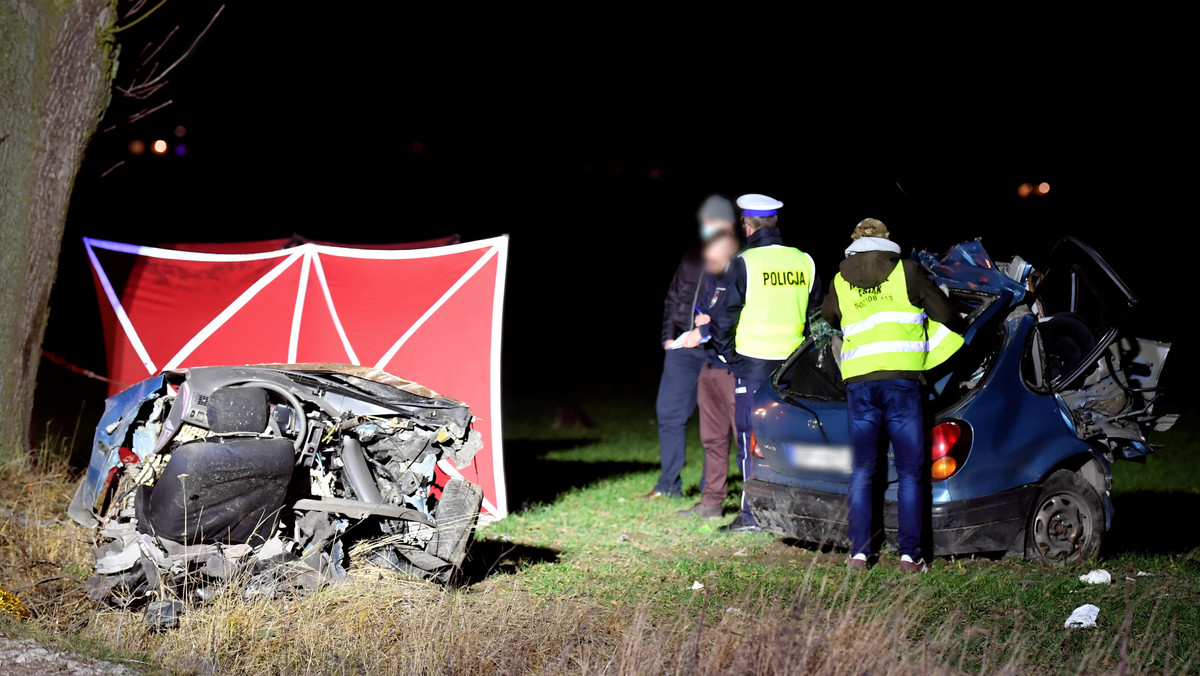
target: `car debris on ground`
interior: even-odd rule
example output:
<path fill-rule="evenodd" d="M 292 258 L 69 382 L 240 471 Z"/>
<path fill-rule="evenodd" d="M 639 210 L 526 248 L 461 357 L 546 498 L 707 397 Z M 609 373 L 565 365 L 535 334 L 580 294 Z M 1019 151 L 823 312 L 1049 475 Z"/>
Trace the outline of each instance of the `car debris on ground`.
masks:
<path fill-rule="evenodd" d="M 1096 605 L 1086 604 L 1076 608 L 1064 623 L 1064 628 L 1094 628 L 1098 617 L 1099 609 Z"/>
<path fill-rule="evenodd" d="M 190 604 L 207 601 L 237 581 L 245 599 L 302 595 L 347 579 L 346 565 L 361 560 L 403 573 L 445 582 L 461 567 L 478 518 L 483 492 L 460 475 L 482 445 L 468 406 L 381 371 L 353 366 L 320 364 L 198 368 L 161 373 L 110 398 L 95 437 L 92 460 L 68 511 L 71 517 L 94 532 L 95 575 L 86 584 L 92 600 L 146 605 L 145 621 L 151 629 L 173 629 Z"/>
<path fill-rule="evenodd" d="M 1107 571 L 1102 569 L 1096 569 L 1078 577 L 1080 581 L 1089 584 L 1110 584 L 1112 580 L 1111 574 Z"/>

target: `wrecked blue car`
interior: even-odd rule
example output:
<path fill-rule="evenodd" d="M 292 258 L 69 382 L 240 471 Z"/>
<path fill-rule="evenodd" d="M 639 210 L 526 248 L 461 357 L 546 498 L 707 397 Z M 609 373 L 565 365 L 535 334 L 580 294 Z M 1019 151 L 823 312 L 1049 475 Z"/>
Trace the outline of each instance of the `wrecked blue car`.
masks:
<path fill-rule="evenodd" d="M 1093 558 L 1112 522 L 1111 464 L 1118 460 L 1143 460 L 1153 449 L 1146 439 L 1150 430 L 1167 430 L 1177 417 L 1155 412 L 1161 394 L 1158 385 L 1170 345 L 1130 335 L 1128 321 L 1138 302 L 1130 290 L 1093 249 L 1070 237 L 1055 246 L 1044 275 L 1020 258 L 994 263 L 978 240 L 959 244 L 941 256 L 917 253 L 918 261 L 963 312 L 966 344 L 949 362 L 926 374 L 931 515 L 931 547 L 934 554 L 1010 553 L 1057 566 Z M 765 531 L 816 544 L 847 545 L 847 497 L 851 465 L 845 391 L 839 369 L 841 334 L 817 319 L 812 334 L 774 374 L 755 400 L 751 472 L 744 488 L 752 510 Z M 897 479 L 889 448 L 889 470 L 883 491 L 882 536 L 895 545 Z"/>
<path fill-rule="evenodd" d="M 96 575 L 87 584 L 91 598 L 122 603 L 149 602 L 146 621 L 154 627 L 171 627 L 185 604 L 207 600 L 231 579 L 250 579 L 246 593 L 270 596 L 311 592 L 324 584 L 344 578 L 351 557 L 421 577 L 447 581 L 460 568 L 477 521 L 482 492 L 455 469 L 468 466 L 482 444 L 468 406 L 376 369 L 334 364 L 198 367 L 164 372 L 111 397 L 96 432 L 91 461 L 67 513 L 93 533 Z"/>

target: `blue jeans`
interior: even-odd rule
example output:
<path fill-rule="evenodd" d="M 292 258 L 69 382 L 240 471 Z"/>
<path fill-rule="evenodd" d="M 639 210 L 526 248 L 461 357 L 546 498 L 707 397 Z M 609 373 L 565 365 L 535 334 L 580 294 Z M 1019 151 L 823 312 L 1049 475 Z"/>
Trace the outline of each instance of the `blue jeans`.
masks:
<path fill-rule="evenodd" d="M 848 499 L 851 554 L 871 554 L 873 528 L 872 519 L 875 475 L 881 455 L 880 430 L 885 427 L 894 452 L 894 462 L 899 480 L 898 497 L 899 552 L 918 560 L 923 534 L 926 477 L 924 473 L 924 441 L 921 391 L 918 381 L 899 379 L 847 383 L 849 431 L 852 450 L 852 472 Z M 882 469 L 886 473 L 886 458 Z"/>
<path fill-rule="evenodd" d="M 680 475 L 685 461 L 687 437 L 687 422 L 696 409 L 699 376 L 705 360 L 704 350 L 697 348 L 665 351 L 664 365 L 656 402 L 656 413 L 660 446 L 661 473 L 654 489 L 667 495 L 682 496 L 682 483 Z"/>

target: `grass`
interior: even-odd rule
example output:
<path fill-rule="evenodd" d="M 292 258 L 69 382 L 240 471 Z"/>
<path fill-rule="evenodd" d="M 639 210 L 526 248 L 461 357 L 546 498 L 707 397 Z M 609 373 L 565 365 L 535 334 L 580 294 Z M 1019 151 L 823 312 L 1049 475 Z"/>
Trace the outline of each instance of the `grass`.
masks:
<path fill-rule="evenodd" d="M 85 533 L 67 521 L 64 511 L 74 486 L 65 468 L 11 461 L 0 469 L 0 587 L 19 596 L 33 615 L 22 621 L 0 615 L 0 633 L 37 637 L 62 648 L 154 669 L 200 673 L 560 673 L 1162 673 L 1200 670 L 1200 541 L 1187 520 L 1200 504 L 1197 426 L 1188 419 L 1158 441 L 1168 447 L 1143 465 L 1119 464 L 1115 481 L 1118 521 L 1098 566 L 1111 571 L 1115 584 L 1089 587 L 1077 579 L 1087 569 L 1049 569 L 1015 560 L 940 559 L 925 576 L 901 576 L 890 558 L 862 575 L 844 569 L 844 553 L 801 548 L 768 535 L 722 535 L 713 524 L 674 516 L 689 500 L 638 501 L 657 476 L 657 448 L 650 393 L 642 396 L 579 402 L 598 425 L 592 430 L 550 430 L 555 402 L 525 398 L 506 407 L 507 461 L 516 513 L 480 531 L 460 588 L 445 591 L 370 568 L 359 567 L 351 584 L 330 588 L 304 599 L 243 603 L 232 592 L 185 616 L 181 628 L 165 635 L 147 632 L 138 614 L 95 606 L 78 589 L 90 562 Z M 1066 631 L 1061 624 L 1083 602 L 1100 607 L 1098 628 Z M 685 484 L 694 487 L 699 477 L 698 460 L 685 467 Z"/>

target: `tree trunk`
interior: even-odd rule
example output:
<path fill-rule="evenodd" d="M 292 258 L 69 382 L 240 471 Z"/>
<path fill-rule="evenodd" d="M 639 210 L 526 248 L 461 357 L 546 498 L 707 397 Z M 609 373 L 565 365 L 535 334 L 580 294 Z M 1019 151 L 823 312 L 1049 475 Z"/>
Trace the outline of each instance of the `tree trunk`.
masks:
<path fill-rule="evenodd" d="M 112 36 L 116 0 L 0 0 L 0 459 L 25 452 L 29 446 L 29 428 L 41 345 L 71 189 L 87 143 L 109 103 L 115 64 Z"/>

